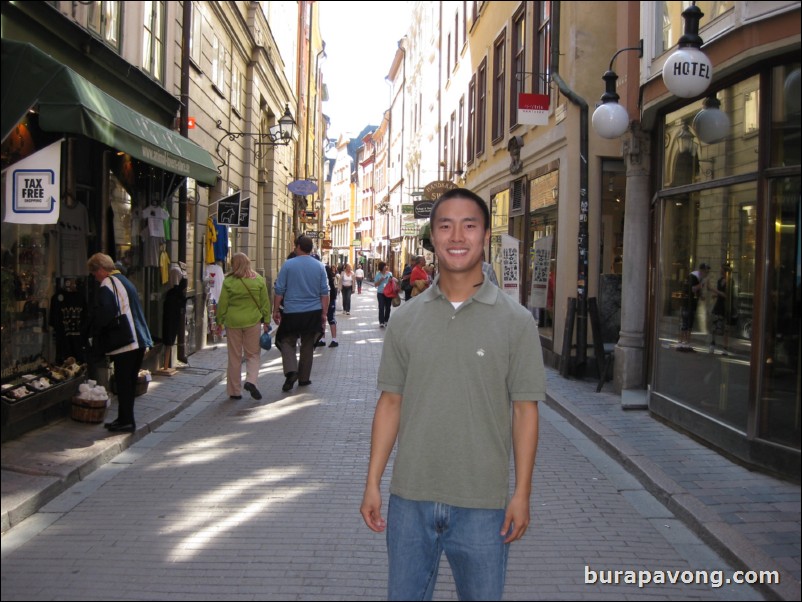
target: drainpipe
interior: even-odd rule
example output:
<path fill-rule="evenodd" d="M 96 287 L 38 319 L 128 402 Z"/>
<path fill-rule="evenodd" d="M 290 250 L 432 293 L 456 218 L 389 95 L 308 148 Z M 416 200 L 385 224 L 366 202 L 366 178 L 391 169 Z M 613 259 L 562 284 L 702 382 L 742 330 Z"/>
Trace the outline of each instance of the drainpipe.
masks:
<path fill-rule="evenodd" d="M 589 166 L 588 167 L 589 137 L 588 103 L 575 93 L 561 77 L 559 73 L 560 19 L 561 2 L 555 0 L 552 4 L 552 37 L 550 67 L 553 80 L 562 94 L 580 110 L 580 188 L 578 238 L 576 336 L 577 344 L 575 374 L 580 377 L 584 372 L 587 358 L 587 302 L 589 253 L 588 198 Z M 567 362 L 568 358 L 564 357 L 562 362 Z"/>
<path fill-rule="evenodd" d="M 188 131 L 190 68 L 190 44 L 192 9 L 192 2 L 183 2 L 183 17 L 180 89 L 181 100 L 179 114 L 179 132 L 182 137 L 188 138 Z M 187 231 L 187 212 L 188 202 L 187 177 L 179 188 L 178 245 L 178 261 L 186 263 Z M 186 343 L 186 327 L 178 328 L 177 347 L 177 358 L 183 362 L 187 362 Z M 194 280 L 192 276 L 194 272 L 194 266 L 188 266 L 189 272 L 187 276 L 194 289 Z M 181 324 L 186 325 L 185 307 L 180 312 Z"/>

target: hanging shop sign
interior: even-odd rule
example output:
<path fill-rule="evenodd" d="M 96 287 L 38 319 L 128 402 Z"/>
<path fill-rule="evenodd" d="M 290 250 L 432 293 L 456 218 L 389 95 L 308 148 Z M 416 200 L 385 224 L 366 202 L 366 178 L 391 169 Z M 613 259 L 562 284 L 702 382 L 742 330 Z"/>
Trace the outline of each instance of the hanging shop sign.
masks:
<path fill-rule="evenodd" d="M 9 223 L 30 224 L 53 224 L 58 222 L 59 216 L 61 150 L 62 142 L 61 140 L 15 163 L 4 171 L 6 186 L 5 194 L 6 202 L 4 221 Z"/>
<path fill-rule="evenodd" d="M 250 197 L 246 197 L 240 202 L 239 221 L 238 227 L 243 228 L 249 228 L 250 201 Z"/>
<path fill-rule="evenodd" d="M 414 205 L 414 217 L 417 219 L 428 219 L 430 216 L 431 210 L 434 203 L 430 200 L 425 200 L 423 201 L 415 201 L 413 205 Z"/>
<path fill-rule="evenodd" d="M 438 180 L 429 183 L 424 187 L 423 198 L 430 201 L 436 201 L 441 195 L 450 190 L 457 188 L 457 186 L 454 182 L 447 180 Z"/>
<path fill-rule="evenodd" d="M 518 123 L 532 125 L 548 125 L 549 95 L 520 93 L 518 96 Z"/>
<path fill-rule="evenodd" d="M 301 196 L 306 196 L 314 194 L 318 191 L 317 183 L 311 180 L 296 180 L 289 183 L 288 188 L 292 193 Z"/>
<path fill-rule="evenodd" d="M 222 198 L 217 201 L 218 205 L 217 210 L 217 220 L 218 224 L 238 227 L 241 222 L 240 214 L 241 202 L 241 193 L 237 192 L 232 195 Z"/>

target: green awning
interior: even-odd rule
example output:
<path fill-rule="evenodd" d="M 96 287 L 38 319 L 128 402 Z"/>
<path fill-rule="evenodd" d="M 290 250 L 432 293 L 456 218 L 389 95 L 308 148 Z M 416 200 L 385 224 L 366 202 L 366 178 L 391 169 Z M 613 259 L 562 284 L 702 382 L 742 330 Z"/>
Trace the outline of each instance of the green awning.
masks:
<path fill-rule="evenodd" d="M 101 142 L 117 150 L 125 152 L 142 161 L 176 174 L 193 178 L 207 185 L 214 185 L 218 176 L 218 171 L 209 153 L 196 144 L 173 131 L 140 114 L 103 91 L 68 67 L 60 63 L 31 44 L 2 39 L 2 135 L 4 140 L 31 107 L 38 106 L 40 127 L 46 131 L 81 134 Z"/>

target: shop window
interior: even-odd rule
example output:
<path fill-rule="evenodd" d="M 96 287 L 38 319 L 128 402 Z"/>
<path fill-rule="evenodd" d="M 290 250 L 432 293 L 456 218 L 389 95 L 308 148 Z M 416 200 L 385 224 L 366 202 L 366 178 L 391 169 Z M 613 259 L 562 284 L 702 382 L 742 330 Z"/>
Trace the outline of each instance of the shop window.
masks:
<path fill-rule="evenodd" d="M 616 343 L 619 337 L 621 318 L 621 299 L 624 250 L 623 246 L 624 228 L 626 177 L 623 160 L 604 160 L 602 166 L 601 199 L 601 224 L 599 258 L 599 279 L 597 299 L 600 326 L 603 343 Z"/>
<path fill-rule="evenodd" d="M 528 254 L 527 279 L 529 286 L 526 305 L 536 318 L 540 334 L 547 339 L 553 339 L 556 273 L 557 265 L 557 215 L 559 171 L 553 171 L 529 181 L 529 239 L 531 247 Z"/>
<path fill-rule="evenodd" d="M 755 76 L 718 92 L 714 96 L 720 103 L 720 110 L 726 115 L 729 126 L 722 131 L 722 135 L 706 142 L 699 137 L 697 116 L 704 108 L 702 99 L 666 116 L 663 156 L 663 185 L 668 188 L 682 185 L 705 182 L 726 177 L 754 173 L 758 170 L 758 119 L 757 115 L 759 78 Z"/>
<path fill-rule="evenodd" d="M 800 132 L 801 110 L 802 105 L 800 87 L 802 76 L 799 62 L 775 68 L 772 73 L 772 96 L 774 100 L 771 113 L 771 166 L 778 167 L 800 165 L 800 151 L 802 144 Z"/>
<path fill-rule="evenodd" d="M 745 432 L 748 408 L 753 324 L 752 306 L 755 289 L 755 249 L 757 187 L 754 182 L 665 198 L 663 202 L 656 315 L 656 338 L 654 391 L 669 398 L 678 400 Z M 703 283 L 697 294 L 691 291 L 692 275 Z M 682 330 L 690 331 L 688 346 L 681 344 Z M 706 275 L 700 269 L 701 263 L 711 267 Z"/>
<path fill-rule="evenodd" d="M 762 438 L 800 449 L 800 398 L 801 394 L 799 370 L 800 362 L 800 338 L 802 295 L 800 280 L 802 276 L 801 242 L 800 177 L 778 179 L 771 182 L 771 210 L 773 227 L 770 232 L 767 279 L 768 291 L 765 329 L 763 335 L 765 354 L 759 413 L 759 431 Z"/>

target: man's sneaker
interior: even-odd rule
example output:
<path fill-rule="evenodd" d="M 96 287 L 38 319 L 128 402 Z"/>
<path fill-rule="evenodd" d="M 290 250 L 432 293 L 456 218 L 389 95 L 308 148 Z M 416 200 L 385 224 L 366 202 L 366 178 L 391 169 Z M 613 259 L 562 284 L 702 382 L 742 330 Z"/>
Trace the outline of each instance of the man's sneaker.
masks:
<path fill-rule="evenodd" d="M 326 345 L 325 340 L 321 339 L 314 345 L 317 347 L 326 347 Z"/>
<path fill-rule="evenodd" d="M 329 345 L 330 348 L 338 347 L 339 345 L 337 341 L 331 341 Z"/>

